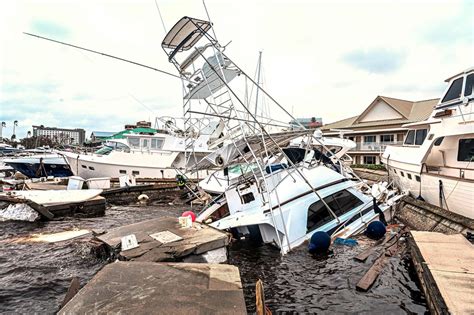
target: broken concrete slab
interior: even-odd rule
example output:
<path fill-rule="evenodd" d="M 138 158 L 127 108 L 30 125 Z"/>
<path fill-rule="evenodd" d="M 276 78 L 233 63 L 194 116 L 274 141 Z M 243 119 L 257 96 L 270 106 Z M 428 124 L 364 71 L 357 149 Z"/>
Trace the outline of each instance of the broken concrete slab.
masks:
<path fill-rule="evenodd" d="M 199 255 L 209 251 L 225 247 L 229 244 L 230 239 L 230 235 L 201 223 L 195 222 L 191 228 L 182 228 L 179 224 L 177 218 L 169 217 L 164 217 L 140 222 L 113 229 L 102 235 L 96 236 L 97 239 L 108 245 L 111 250 L 119 250 L 122 237 L 132 234 L 136 235 L 139 247 L 124 251 L 119 252 L 119 258 L 123 260 L 146 261 L 156 262 L 165 261 L 180 261 L 185 257 L 191 255 Z M 161 232 L 171 233 L 182 239 L 173 242 L 165 243 L 159 241 L 151 236 Z"/>
<path fill-rule="evenodd" d="M 133 314 L 246 314 L 246 309 L 238 267 L 221 264 L 207 264 L 132 262 L 116 262 L 106 266 L 61 309 L 58 314 L 109 314 L 114 313 Z"/>

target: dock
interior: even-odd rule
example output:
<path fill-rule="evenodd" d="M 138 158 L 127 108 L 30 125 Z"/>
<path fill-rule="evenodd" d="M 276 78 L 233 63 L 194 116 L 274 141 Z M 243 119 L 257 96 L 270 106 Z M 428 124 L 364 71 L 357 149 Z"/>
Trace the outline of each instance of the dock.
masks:
<path fill-rule="evenodd" d="M 96 239 L 107 245 L 109 251 L 116 252 L 121 246 L 121 238 L 132 234 L 136 237 L 138 243 L 138 247 L 123 251 L 121 249 L 117 255 L 120 260 L 155 262 L 172 261 L 211 262 L 207 255 L 212 252 L 211 256 L 218 256 L 226 260 L 226 247 L 230 241 L 230 235 L 222 231 L 216 229 L 204 224 L 194 222 L 192 227 L 184 228 L 180 226 L 177 218 L 169 217 L 156 218 L 124 226 L 113 229 L 104 234 L 96 236 Z M 166 233 L 167 238 L 172 237 L 175 238 L 168 242 L 155 236 L 161 233 Z M 218 260 L 213 262 L 222 262 L 222 260 Z"/>
<path fill-rule="evenodd" d="M 60 310 L 57 314 L 109 314 L 114 313 L 135 314 L 247 314 L 238 267 L 222 264 L 181 263 L 117 262 L 107 265 L 100 271 Z"/>
<path fill-rule="evenodd" d="M 450 235 L 434 232 L 411 231 L 409 241 L 413 262 L 427 300 L 428 306 L 432 314 L 472 314 L 474 310 L 474 246 L 461 234 Z"/>

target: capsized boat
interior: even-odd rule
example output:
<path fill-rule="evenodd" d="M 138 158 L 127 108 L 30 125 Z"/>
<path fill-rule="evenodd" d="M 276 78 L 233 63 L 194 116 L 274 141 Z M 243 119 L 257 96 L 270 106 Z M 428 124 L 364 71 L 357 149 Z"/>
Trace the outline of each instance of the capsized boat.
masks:
<path fill-rule="evenodd" d="M 402 191 L 406 191 L 415 198 L 420 198 L 429 203 L 471 219 L 474 219 L 474 102 L 474 68 L 470 68 L 447 79 L 448 86 L 428 120 L 404 125 L 408 130 L 402 146 L 388 146 L 381 157 L 389 172 L 390 177 Z"/>
<path fill-rule="evenodd" d="M 208 21 L 183 16 L 164 37 L 162 46 L 169 60 L 176 68 L 183 82 L 183 107 L 186 119 L 206 117 L 219 117 L 224 124 L 221 137 L 215 151 L 188 164 L 188 174 L 211 168 L 219 168 L 223 170 L 239 165 L 248 165 L 247 173 L 239 175 L 229 182 L 223 195 L 200 213 L 198 219 L 220 229 L 227 229 L 260 238 L 266 243 L 272 243 L 279 247 L 283 255 L 306 240 L 317 231 L 350 235 L 360 230 L 368 223 L 390 209 L 390 205 L 398 198 L 393 191 L 385 189 L 384 194 L 378 194 L 379 204 L 374 205 L 373 197 L 362 192 L 363 182 L 347 174 L 346 170 L 333 152 L 327 156 L 313 146 L 322 141 L 310 130 L 291 130 L 284 121 L 296 121 L 293 116 L 225 54 L 225 49 L 212 34 L 212 24 Z M 272 117 L 286 117 L 281 119 L 258 116 L 253 108 L 253 101 L 245 93 L 253 88 L 260 92 L 260 96 L 268 101 Z"/>

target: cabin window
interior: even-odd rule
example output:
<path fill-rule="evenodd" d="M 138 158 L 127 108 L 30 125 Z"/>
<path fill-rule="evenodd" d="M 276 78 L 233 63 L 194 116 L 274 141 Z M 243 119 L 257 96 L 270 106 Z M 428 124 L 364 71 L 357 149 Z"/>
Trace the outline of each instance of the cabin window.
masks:
<path fill-rule="evenodd" d="M 465 87 L 464 96 L 469 96 L 473 95 L 474 89 L 474 74 L 471 74 L 467 76 L 466 79 Z"/>
<path fill-rule="evenodd" d="M 119 174 L 126 174 L 126 170 L 119 170 Z"/>
<path fill-rule="evenodd" d="M 469 162 L 473 160 L 474 160 L 474 138 L 470 138 L 472 139 L 459 139 L 458 155 L 457 159 L 458 161 Z"/>
<path fill-rule="evenodd" d="M 404 172 L 402 171 L 400 171 L 401 176 L 404 177 Z"/>
<path fill-rule="evenodd" d="M 393 143 L 394 141 L 394 135 L 392 134 L 387 134 L 385 135 L 380 135 L 380 141 L 383 142 L 388 142 Z"/>
<path fill-rule="evenodd" d="M 88 166 L 89 170 L 95 170 L 95 168 L 90 166 L 89 167 Z"/>
<path fill-rule="evenodd" d="M 132 175 L 135 176 L 139 175 L 141 173 L 138 171 L 132 171 Z"/>
<path fill-rule="evenodd" d="M 398 174 L 397 173 L 396 169 L 392 169 L 394 174 Z"/>
<path fill-rule="evenodd" d="M 364 156 L 363 158 L 364 164 L 376 164 L 376 160 L 375 156 Z"/>
<path fill-rule="evenodd" d="M 407 173 L 408 180 L 409 178 L 411 180 L 412 179 L 412 175 L 409 173 Z"/>
<path fill-rule="evenodd" d="M 370 135 L 372 136 L 364 136 L 364 143 L 372 143 L 376 142 L 376 136 L 374 135 Z"/>
<path fill-rule="evenodd" d="M 163 139 L 151 139 L 151 149 L 161 149 L 162 146 L 164 141 Z"/>
<path fill-rule="evenodd" d="M 324 200 L 328 205 L 331 209 L 338 217 L 363 204 L 361 200 L 348 191 L 346 190 L 342 190 L 324 198 Z M 329 222 L 334 219 L 334 218 L 321 200 L 309 205 L 308 211 L 307 232 L 311 231 Z"/>
<path fill-rule="evenodd" d="M 420 176 L 416 175 L 415 174 L 415 178 L 417 182 L 421 182 L 421 180 Z"/>
<path fill-rule="evenodd" d="M 309 206 L 308 211 L 307 228 L 307 232 L 313 231 L 335 218 L 330 214 L 330 213 L 326 207 L 320 199 L 319 201 L 314 203 Z"/>
<path fill-rule="evenodd" d="M 343 190 L 329 196 L 324 199 L 331 209 L 338 217 L 351 210 L 361 205 L 362 205 L 362 201 L 347 190 Z"/>
<path fill-rule="evenodd" d="M 463 79 L 462 77 L 453 81 L 447 92 L 442 101 L 442 103 L 450 101 L 456 99 L 460 98 L 462 89 Z"/>
<path fill-rule="evenodd" d="M 422 145 L 427 135 L 427 129 L 418 129 L 417 131 L 416 129 L 415 144 L 416 145 Z"/>
<path fill-rule="evenodd" d="M 439 146 L 441 145 L 444 138 L 445 137 L 439 137 L 441 138 L 437 138 L 434 142 L 434 146 Z"/>
<path fill-rule="evenodd" d="M 428 140 L 432 140 L 434 138 L 434 134 L 429 134 L 428 136 Z"/>
<path fill-rule="evenodd" d="M 128 138 L 128 142 L 131 147 L 134 148 L 139 148 L 140 144 L 140 139 L 138 138 Z"/>
<path fill-rule="evenodd" d="M 149 139 L 142 139 L 142 148 L 147 149 L 148 149 L 149 143 Z"/>
<path fill-rule="evenodd" d="M 412 145 L 414 144 L 415 134 L 415 130 L 409 130 L 405 139 L 405 140 L 404 144 L 408 145 Z"/>
<path fill-rule="evenodd" d="M 81 165 L 82 168 L 87 169 L 87 166 L 85 165 Z"/>
<path fill-rule="evenodd" d="M 251 202 L 255 200 L 254 194 L 251 192 L 244 194 L 240 196 L 241 198 L 241 202 L 242 204 L 246 204 Z"/>

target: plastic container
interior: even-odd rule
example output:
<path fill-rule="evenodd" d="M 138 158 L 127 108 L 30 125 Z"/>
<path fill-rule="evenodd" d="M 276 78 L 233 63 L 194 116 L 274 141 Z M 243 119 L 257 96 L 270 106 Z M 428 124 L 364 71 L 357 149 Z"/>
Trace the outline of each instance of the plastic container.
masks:
<path fill-rule="evenodd" d="M 85 181 L 82 177 L 76 176 L 71 176 L 68 181 L 67 190 L 81 190 Z"/>
<path fill-rule="evenodd" d="M 109 177 L 104 177 L 100 178 L 91 178 L 86 181 L 89 189 L 109 189 L 111 186 L 111 178 Z"/>

